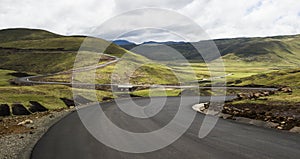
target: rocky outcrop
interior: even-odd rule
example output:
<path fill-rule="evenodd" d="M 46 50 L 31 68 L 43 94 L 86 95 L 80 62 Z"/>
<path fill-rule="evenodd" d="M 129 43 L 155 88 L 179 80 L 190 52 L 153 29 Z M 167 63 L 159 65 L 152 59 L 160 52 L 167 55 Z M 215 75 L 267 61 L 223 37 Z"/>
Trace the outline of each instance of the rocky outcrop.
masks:
<path fill-rule="evenodd" d="M 110 97 L 103 97 L 102 100 L 104 101 L 108 101 L 114 99 Z"/>
<path fill-rule="evenodd" d="M 10 114 L 10 109 L 9 105 L 5 104 L 0 104 L 0 116 L 9 116 Z"/>
<path fill-rule="evenodd" d="M 269 96 L 275 94 L 275 91 L 258 91 L 260 92 L 255 92 L 243 93 L 239 93 L 237 94 L 238 100 L 247 99 L 257 99 L 261 97 L 264 97 Z"/>
<path fill-rule="evenodd" d="M 15 115 L 30 115 L 31 114 L 22 104 L 16 103 L 17 104 L 12 104 L 12 114 Z"/>
<path fill-rule="evenodd" d="M 264 104 L 252 103 L 247 103 L 233 104 L 227 103 L 223 108 L 222 113 L 229 114 L 233 116 L 234 118 L 239 117 L 243 117 L 251 119 L 260 120 L 268 122 L 276 123 L 279 125 L 275 128 L 282 130 L 289 130 L 296 126 L 300 126 L 300 113 L 299 115 L 300 110 L 299 105 L 290 105 L 287 103 L 281 103 L 285 105 L 283 108 L 273 103 L 267 104 L 269 105 Z"/>
<path fill-rule="evenodd" d="M 34 101 L 30 101 L 31 107 L 30 105 L 29 111 L 33 113 L 38 112 L 44 112 L 49 110 L 46 108 L 38 102 Z"/>
<path fill-rule="evenodd" d="M 284 93 L 288 93 L 291 94 L 293 92 L 291 88 L 289 87 L 282 87 L 277 90 L 280 91 Z"/>
<path fill-rule="evenodd" d="M 75 106 L 75 104 L 74 100 L 73 100 L 66 98 L 60 98 L 68 108 L 73 107 L 71 106 Z"/>

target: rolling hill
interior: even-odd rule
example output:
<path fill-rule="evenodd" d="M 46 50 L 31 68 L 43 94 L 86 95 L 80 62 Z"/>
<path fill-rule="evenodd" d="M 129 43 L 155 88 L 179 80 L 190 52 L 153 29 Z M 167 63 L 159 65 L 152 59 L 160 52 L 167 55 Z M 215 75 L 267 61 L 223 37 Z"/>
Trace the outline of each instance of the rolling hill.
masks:
<path fill-rule="evenodd" d="M 64 36 L 55 34 L 47 31 L 35 29 L 6 29 L 4 30 L 0 30 L 0 52 L 1 56 L 0 63 L 0 69 L 6 69 L 20 71 L 30 72 L 35 73 L 50 73 L 62 71 L 70 69 L 73 65 L 75 58 L 76 54 L 82 43 L 86 37 L 82 36 Z M 105 40 L 95 38 L 95 44 L 91 44 L 93 45 L 102 46 L 109 45 L 105 51 L 105 53 L 117 56 L 120 56 L 126 52 L 126 50 L 120 47 Z M 81 50 L 91 51 L 95 51 L 95 46 L 86 46 Z"/>
<path fill-rule="evenodd" d="M 152 81 L 151 83 L 162 83 L 167 84 L 171 82 L 176 84 L 177 80 L 169 67 L 152 61 L 143 56 L 132 53 L 121 47 L 115 44 L 100 38 L 89 38 L 93 40 L 82 47 L 81 45 L 87 37 L 81 36 L 65 36 L 59 35 L 46 31 L 34 29 L 6 29 L 0 31 L 0 37 L 7 38 L 0 41 L 0 52 L 1 56 L 0 63 L 0 69 L 41 74 L 55 73 L 68 70 L 73 67 L 76 56 L 79 49 L 86 52 L 101 52 L 100 50 L 106 49 L 104 53 L 119 57 L 120 57 L 126 53 L 126 57 L 121 59 L 117 67 L 122 72 L 129 72 L 124 69 L 124 65 L 128 66 L 127 70 L 135 66 L 141 65 L 141 67 L 134 72 L 133 83 L 146 83 Z M 100 83 L 110 83 L 111 81 L 110 76 L 116 68 L 114 64 L 100 69 L 96 80 Z M 62 77 L 67 77 L 67 80 L 71 78 L 71 74 L 66 74 L 57 76 L 53 77 L 57 82 L 65 79 Z M 89 73 L 88 71 L 84 77 L 88 77 Z"/>
<path fill-rule="evenodd" d="M 12 28 L 14 29 L 6 29 L 0 30 L 0 44 L 13 41 L 26 40 L 34 40 L 51 38 L 55 38 L 64 37 L 44 30 L 36 29 L 17 28 Z"/>
<path fill-rule="evenodd" d="M 278 87 L 287 86 L 295 88 L 298 88 L 300 85 L 300 68 L 292 68 L 294 69 L 289 69 L 277 70 L 267 73 L 262 73 L 243 78 L 240 79 L 233 82 L 227 83 L 230 84 L 230 83 L 239 86 L 245 86 L 258 85 L 258 86 L 262 85 L 270 87 Z"/>

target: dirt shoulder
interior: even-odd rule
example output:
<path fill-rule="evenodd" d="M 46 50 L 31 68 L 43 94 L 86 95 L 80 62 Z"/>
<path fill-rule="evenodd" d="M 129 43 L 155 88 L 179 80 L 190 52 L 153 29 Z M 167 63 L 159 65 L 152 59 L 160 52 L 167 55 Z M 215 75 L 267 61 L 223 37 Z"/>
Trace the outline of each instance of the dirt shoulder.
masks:
<path fill-rule="evenodd" d="M 70 109 L 61 109 L 52 111 L 36 113 L 26 116 L 14 116 L 4 117 L 0 118 L 0 150 L 1 148 L 0 157 L 2 159 L 26 159 L 30 157 L 31 150 L 32 150 L 35 144 L 50 127 L 59 120 L 74 110 Z"/>
<path fill-rule="evenodd" d="M 230 114 L 233 120 L 234 119 L 240 117 L 244 117 L 246 118 L 268 122 L 276 123 L 275 128 L 282 130 L 290 130 L 295 127 L 300 127 L 300 103 L 294 104 L 295 103 L 290 103 L 280 102 L 264 104 L 262 103 L 246 103 L 248 102 L 242 103 L 238 103 L 232 102 L 234 103 L 226 103 L 222 112 L 226 114 Z"/>
<path fill-rule="evenodd" d="M 238 120 L 245 118 L 251 119 L 259 121 L 263 121 L 267 123 L 273 123 L 268 125 L 272 125 L 272 127 L 281 130 L 287 130 L 294 131 L 296 130 L 300 132 L 300 102 L 292 99 L 298 99 L 298 90 L 294 91 L 288 87 L 278 89 L 277 91 L 267 91 L 249 92 L 245 93 L 245 92 L 237 94 L 238 99 L 230 102 L 227 102 L 223 108 L 222 113 L 229 115 L 231 119 Z"/>

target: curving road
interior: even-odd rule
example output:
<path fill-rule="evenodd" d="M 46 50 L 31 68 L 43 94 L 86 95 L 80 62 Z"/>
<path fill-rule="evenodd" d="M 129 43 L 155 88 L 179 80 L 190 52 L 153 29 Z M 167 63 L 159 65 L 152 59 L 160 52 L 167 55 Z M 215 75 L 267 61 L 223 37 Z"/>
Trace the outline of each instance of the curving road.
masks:
<path fill-rule="evenodd" d="M 243 124 L 227 120 L 219 119 L 215 127 L 208 136 L 202 139 L 198 138 L 198 134 L 204 115 L 198 113 L 189 128 L 180 138 L 170 145 L 162 149 L 153 152 L 137 154 L 121 152 L 108 147 L 96 140 L 85 128 L 76 112 L 73 112 L 50 128 L 48 132 L 41 138 L 34 148 L 31 158 L 34 159 L 169 159 L 254 159 L 297 159 L 300 155 L 300 135 L 286 132 Z M 169 123 L 177 112 L 180 101 L 180 97 L 168 97 L 165 106 L 159 113 L 152 117 L 147 119 L 142 119 L 134 118 L 122 112 L 114 102 L 102 103 L 101 107 L 108 118 L 121 128 L 134 132 L 140 132 L 138 133 L 148 132 L 159 129 Z M 97 105 L 92 105 L 78 110 L 86 113 L 87 120 L 94 121 L 96 118 L 95 110 L 100 109 Z M 191 106 L 197 102 L 191 100 L 183 105 L 183 109 L 192 115 L 193 112 Z M 133 101 L 142 107 L 149 103 L 149 98 L 138 98 Z M 111 139 L 120 142 L 124 141 L 119 135 Z M 210 97 L 201 97 L 199 101 L 204 102 L 210 100 Z M 152 98 L 151 103 L 162 100 L 159 98 Z M 153 145 L 153 142 L 145 142 L 144 145 Z M 129 99 L 123 99 L 122 101 L 125 105 Z M 184 116 L 182 120 L 189 118 L 189 116 Z M 162 136 L 160 140 L 165 140 Z"/>
<path fill-rule="evenodd" d="M 72 83 L 62 82 L 57 82 L 41 81 L 37 81 L 33 79 L 44 77 L 50 76 L 63 74 L 66 73 L 80 72 L 87 71 L 91 70 L 105 67 L 109 65 L 118 62 L 120 59 L 118 57 L 101 53 L 104 55 L 113 58 L 114 60 L 107 62 L 103 64 L 97 65 L 87 66 L 85 67 L 72 69 L 68 71 L 61 72 L 49 74 L 41 75 L 31 76 L 18 78 L 16 79 L 15 80 L 16 83 L 31 84 L 42 84 L 65 85 L 72 85 Z"/>
<path fill-rule="evenodd" d="M 116 63 L 121 59 L 117 57 L 107 54 L 101 53 L 104 55 L 113 58 L 114 60 L 108 62 L 103 64 L 98 65 L 88 66 L 80 68 L 72 69 L 68 71 L 49 74 L 42 75 L 32 76 L 17 78 L 15 80 L 16 83 L 23 84 L 38 85 L 42 84 L 53 85 L 64 85 L 76 87 L 84 86 L 80 88 L 83 88 L 85 87 L 90 88 L 90 87 L 94 88 L 94 86 L 107 86 L 111 87 L 114 86 L 118 86 L 118 84 L 101 84 L 83 83 L 79 82 L 79 83 L 64 82 L 60 82 L 38 81 L 33 79 L 44 77 L 62 74 L 68 72 L 79 72 L 91 70 L 105 67 L 112 64 Z M 187 89 L 193 88 L 206 89 L 212 89 L 212 87 L 200 87 L 197 85 L 130 85 L 133 87 L 141 87 L 146 88 L 144 87 L 153 88 L 168 88 Z M 260 90 L 273 91 L 278 89 L 276 88 L 270 88 L 264 87 L 266 88 L 246 87 L 230 87 L 218 86 L 214 86 L 213 89 L 215 90 L 219 89 L 224 90 Z M 219 76 L 221 77 L 215 77 L 212 79 L 216 79 L 224 76 Z"/>
<path fill-rule="evenodd" d="M 188 115 L 183 116 L 176 122 L 180 123 L 190 119 L 193 121 L 190 127 L 180 138 L 170 145 L 162 149 L 152 152 L 138 154 L 121 152 L 106 146 L 94 138 L 88 131 L 82 123 L 76 112 L 70 114 L 50 128 L 48 132 L 41 138 L 34 148 L 31 158 L 36 159 L 53 159 L 57 158 L 70 159 L 95 159 L 99 158 L 110 159 L 128 158 L 147 159 L 171 158 L 175 159 L 224 158 L 237 158 L 241 159 L 246 158 L 281 158 L 279 159 L 298 158 L 300 155 L 300 135 L 269 129 L 242 124 L 220 119 L 211 133 L 203 139 L 198 138 L 198 133 L 205 115 L 199 114 L 193 119 L 194 112 L 191 108 L 193 104 L 199 103 L 199 101 L 190 100 L 189 102 L 183 104 L 183 109 Z M 135 118 L 126 114 L 117 106 L 115 102 L 103 103 L 100 105 L 108 118 L 121 128 L 129 131 L 143 133 L 157 130 L 168 124 L 173 118 L 177 112 L 180 101 L 180 97 L 168 97 L 166 103 L 161 111 L 153 117 L 146 119 Z M 20 83 L 31 84 L 50 84 L 75 85 L 73 83 L 35 81 L 34 79 L 38 77 L 44 77 L 56 74 L 49 74 L 47 75 L 25 77 L 17 79 Z M 94 122 L 97 118 L 97 109 L 101 109 L 96 105 L 91 105 L 79 110 L 86 113 L 87 120 Z M 104 67 L 110 64 L 117 62 L 119 58 L 111 56 L 114 60 L 101 65 L 84 67 L 71 71 L 78 72 Z M 222 89 L 271 90 L 276 90 L 276 88 L 222 87 L 214 87 L 214 89 Z M 137 103 L 143 107 L 150 103 L 148 98 L 133 99 Z M 191 88 L 199 86 L 185 86 L 169 85 L 163 87 L 168 88 Z M 112 136 L 113 141 L 118 143 L 124 141 L 121 136 Z M 146 142 L 141 146 L 155 146 L 156 142 Z M 129 99 L 123 99 L 123 106 L 130 106 Z M 161 98 L 152 98 L 152 102 L 156 103 L 161 103 Z M 201 102 L 209 101 L 211 97 L 201 97 Z M 162 87 L 158 85 L 146 85 L 149 87 Z M 112 86 L 112 84 L 97 84 L 103 86 Z M 133 87 L 145 87 L 145 85 L 133 85 Z M 88 86 L 94 84 L 84 84 L 80 83 L 77 85 L 84 85 Z M 205 89 L 209 89 L 212 87 L 199 87 Z M 159 136 L 163 142 L 164 136 Z M 147 115 L 147 112 L 142 113 Z"/>

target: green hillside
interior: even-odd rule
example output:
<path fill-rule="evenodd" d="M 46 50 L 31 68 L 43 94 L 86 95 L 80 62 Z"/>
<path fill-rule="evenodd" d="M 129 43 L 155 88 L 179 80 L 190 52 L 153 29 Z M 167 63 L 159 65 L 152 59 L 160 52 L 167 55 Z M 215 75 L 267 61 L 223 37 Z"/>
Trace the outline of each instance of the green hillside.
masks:
<path fill-rule="evenodd" d="M 276 105 L 280 107 L 284 107 L 289 104 L 299 103 L 300 101 L 300 88 L 299 90 L 300 82 L 300 70 L 299 68 L 295 68 L 293 69 L 289 69 L 273 71 L 268 73 L 262 73 L 244 78 L 242 78 L 233 82 L 228 82 L 228 84 L 235 86 L 255 86 L 280 87 L 289 87 L 292 89 L 292 93 L 287 93 L 279 92 L 274 95 L 265 98 L 268 100 L 247 100 L 237 101 L 233 103 L 259 103 L 271 105 Z"/>
<path fill-rule="evenodd" d="M 4 43 L 13 41 L 28 40 L 34 40 L 52 38 L 58 38 L 63 36 L 59 35 L 43 30 L 35 29 L 16 28 L 14 29 L 6 29 L 0 30 L 0 43 Z"/>
<path fill-rule="evenodd" d="M 76 57 L 77 51 L 80 49 L 89 53 L 90 51 L 95 52 L 101 52 L 106 48 L 104 53 L 120 57 L 126 53 L 126 58 L 123 58 L 117 66 L 117 68 L 113 65 L 98 69 L 97 72 L 97 77 L 96 81 L 99 83 L 111 83 L 110 75 L 117 69 L 121 70 L 121 72 L 128 72 L 128 70 L 124 70 L 124 65 L 128 66 L 127 69 L 130 69 L 135 66 L 141 65 L 141 67 L 136 70 L 133 75 L 134 77 L 130 79 L 132 83 L 151 83 L 164 84 L 177 83 L 177 79 L 172 72 L 170 68 L 164 65 L 156 63 L 140 55 L 134 54 L 120 47 L 105 40 L 96 38 L 88 38 L 92 40 L 81 46 L 86 37 L 82 36 L 61 36 L 45 31 L 33 29 L 5 29 L 7 30 L 2 30 L 0 35 L 3 37 L 10 37 L 0 43 L 0 51 L 1 55 L 0 64 L 0 69 L 12 70 L 26 72 L 36 73 L 40 74 L 61 72 L 72 68 Z M 63 81 L 70 81 L 71 74 L 62 74 L 64 75 L 51 76 L 46 79 L 48 80 Z M 89 72 L 86 72 L 84 77 L 89 77 Z"/>
<path fill-rule="evenodd" d="M 291 35 L 287 36 L 279 36 L 259 38 L 241 38 L 225 39 L 221 39 L 213 40 L 218 48 L 223 59 L 230 60 L 246 62 L 282 63 L 287 64 L 296 64 L 300 63 L 300 35 Z M 202 54 L 213 59 L 217 57 L 210 57 L 211 55 L 204 50 L 209 49 L 209 43 L 206 41 L 199 41 L 201 42 L 187 43 L 182 42 L 174 43 L 156 43 L 156 45 L 144 45 L 143 48 L 147 52 L 143 52 L 137 51 L 136 53 L 140 54 L 154 60 L 170 61 L 171 60 L 178 60 L 182 59 L 181 57 L 176 55 L 172 55 L 169 51 L 165 51 L 166 49 L 165 45 L 173 48 L 182 54 L 186 59 L 194 61 L 195 60 L 203 60 L 203 57 L 199 53 L 194 47 L 195 46 L 201 48 Z M 137 46 L 136 45 L 125 45 L 124 48 L 131 49 Z"/>
<path fill-rule="evenodd" d="M 222 57 L 226 59 L 242 60 L 240 61 L 253 62 L 253 61 L 260 62 L 266 62 L 271 63 L 275 62 L 286 63 L 298 64 L 300 61 L 300 35 L 293 36 L 279 36 L 275 37 L 257 38 L 240 39 L 230 44 L 224 44 L 224 41 L 221 40 L 216 42 L 222 54 L 226 56 Z"/>
<path fill-rule="evenodd" d="M 73 67 L 74 61 L 76 54 L 85 38 L 86 37 L 80 36 L 63 36 L 54 34 L 47 31 L 32 29 L 7 29 L 3 30 L 0 30 L 0 52 L 1 56 L 0 63 L 0 69 L 5 69 L 37 73 L 50 73 L 68 70 Z M 108 46 L 105 51 L 105 53 L 117 56 L 120 56 L 126 52 L 126 50 L 116 45 L 102 39 L 98 39 L 94 38 L 92 43 L 88 45 L 83 48 L 84 50 L 97 51 L 105 46 Z"/>
<path fill-rule="evenodd" d="M 300 85 L 300 69 L 298 68 L 296 69 L 280 70 L 274 71 L 267 73 L 262 73 L 248 77 L 239 79 L 239 80 L 234 82 L 236 86 L 259 85 L 270 86 L 274 86 L 278 87 L 283 86 L 287 86 L 295 88 L 298 88 Z"/>
<path fill-rule="evenodd" d="M 73 65 L 75 58 L 76 54 L 75 52 L 53 51 L 44 51 L 26 50 L 16 51 L 14 52 L 1 49 L 0 50 L 1 57 L 0 62 L 0 68 L 3 69 L 13 70 L 17 71 L 26 72 L 37 73 L 41 74 L 48 73 L 53 73 L 70 69 Z"/>

